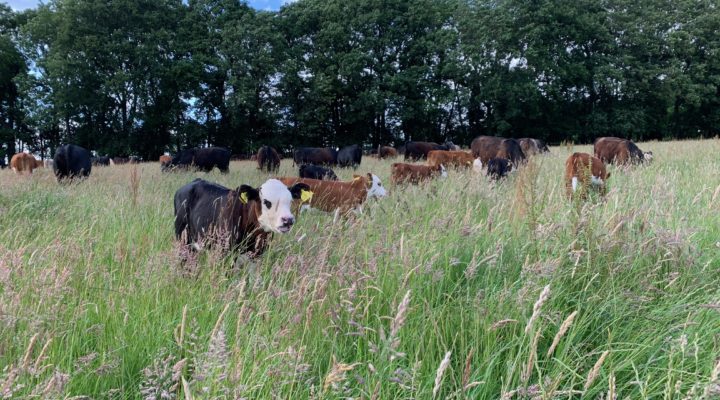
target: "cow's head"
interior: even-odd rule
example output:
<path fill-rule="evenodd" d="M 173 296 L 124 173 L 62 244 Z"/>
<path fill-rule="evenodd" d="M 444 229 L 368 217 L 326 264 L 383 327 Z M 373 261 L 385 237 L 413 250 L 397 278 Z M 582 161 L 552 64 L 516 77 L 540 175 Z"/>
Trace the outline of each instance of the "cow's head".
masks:
<path fill-rule="evenodd" d="M 483 166 L 482 162 L 480 158 L 476 158 L 473 162 L 473 171 L 477 173 L 481 173 L 482 172 Z"/>
<path fill-rule="evenodd" d="M 652 151 L 648 151 L 643 153 L 643 160 L 647 162 L 648 162 L 652 161 L 654 157 Z"/>
<path fill-rule="evenodd" d="M 306 200 L 312 194 L 309 190 L 309 186 L 303 183 L 297 183 L 289 188 L 277 179 L 269 179 L 258 188 L 256 189 L 246 185 L 242 185 L 238 190 L 240 198 L 243 203 L 247 203 L 255 201 L 255 212 L 259 223 L 262 229 L 267 232 L 272 232 L 285 233 L 289 232 L 295 220 L 290 208 L 293 199 L 301 199 Z"/>
<path fill-rule="evenodd" d="M 384 197 L 388 194 L 387 193 L 381 182 L 380 178 L 374 174 L 368 173 L 367 176 L 368 181 L 367 198 L 375 197 L 379 198 Z"/>
<path fill-rule="evenodd" d="M 440 177 L 445 178 L 448 176 L 447 171 L 443 164 L 441 164 L 439 165 Z"/>

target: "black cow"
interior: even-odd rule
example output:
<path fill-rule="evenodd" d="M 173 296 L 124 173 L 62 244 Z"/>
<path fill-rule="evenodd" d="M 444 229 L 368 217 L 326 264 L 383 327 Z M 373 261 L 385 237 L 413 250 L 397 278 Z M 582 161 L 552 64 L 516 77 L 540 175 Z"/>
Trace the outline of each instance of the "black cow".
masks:
<path fill-rule="evenodd" d="M 177 154 L 169 163 L 162 167 L 163 171 L 167 171 L 175 168 L 184 169 L 188 169 L 192 168 L 206 172 L 210 172 L 216 167 L 223 173 L 228 173 L 231 154 L 230 150 L 220 147 L 210 147 L 206 148 L 193 148 L 184 150 Z"/>
<path fill-rule="evenodd" d="M 100 156 L 98 157 L 92 157 L 91 160 L 91 164 L 94 166 L 109 166 L 110 164 L 110 157 L 108 156 Z"/>
<path fill-rule="evenodd" d="M 304 178 L 322 180 L 333 180 L 337 182 L 338 178 L 332 169 L 327 168 L 310 164 L 304 164 L 299 169 L 299 177 Z"/>
<path fill-rule="evenodd" d="M 344 147 L 338 152 L 337 158 L 337 162 L 340 167 L 352 167 L 355 169 L 360 165 L 362 157 L 362 147 L 356 144 Z"/>
<path fill-rule="evenodd" d="M 60 146 L 56 151 L 53 162 L 53 167 L 56 177 L 59 182 L 64 179 L 83 178 L 90 175 L 92 166 L 90 153 L 86 148 L 71 144 Z"/>
<path fill-rule="evenodd" d="M 509 160 L 504 158 L 493 158 L 488 161 L 487 166 L 487 176 L 494 180 L 498 180 L 504 177 L 511 171 L 512 167 Z"/>
<path fill-rule="evenodd" d="M 450 150 L 450 146 L 446 144 L 440 145 L 434 142 L 411 142 L 413 141 L 405 143 L 404 160 L 412 159 L 413 160 L 426 159 L 429 152 L 435 150 Z"/>
<path fill-rule="evenodd" d="M 334 149 L 330 148 L 322 148 L 304 147 L 294 150 L 293 157 L 294 164 L 300 165 L 305 164 L 330 165 L 337 165 L 338 152 Z"/>
<path fill-rule="evenodd" d="M 263 146 L 258 150 L 257 157 L 258 169 L 267 171 L 268 172 L 278 172 L 280 166 L 281 160 L 279 155 L 277 151 L 273 148 L 269 146 Z"/>
<path fill-rule="evenodd" d="M 208 242 L 229 240 L 229 249 L 250 252 L 251 256 L 257 256 L 263 252 L 268 242 L 268 235 L 273 232 L 284 233 L 289 232 L 295 221 L 290 208 L 293 199 L 300 199 L 303 191 L 309 190 L 308 185 L 300 183 L 288 187 L 276 179 L 270 179 L 258 188 L 242 185 L 234 190 L 198 178 L 177 190 L 174 197 L 175 219 L 175 230 L 176 238 L 180 239 L 186 230 L 186 243 L 192 245 L 197 251 L 201 248 L 203 240 Z"/>

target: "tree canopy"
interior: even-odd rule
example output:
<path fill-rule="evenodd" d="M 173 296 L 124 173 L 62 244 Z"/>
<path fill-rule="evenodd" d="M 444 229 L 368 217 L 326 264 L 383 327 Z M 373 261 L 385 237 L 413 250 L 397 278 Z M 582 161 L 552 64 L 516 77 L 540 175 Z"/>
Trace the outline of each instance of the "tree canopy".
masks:
<path fill-rule="evenodd" d="M 400 144 L 408 140 L 449 140 L 466 144 L 479 134 L 588 142 L 599 136 L 613 135 L 639 140 L 715 136 L 720 129 L 720 7 L 710 0 L 538 0 L 300 0 L 275 11 L 258 11 L 237 0 L 118 0 L 110 2 L 87 0 L 51 0 L 37 9 L 17 13 L 0 3 L 0 151 L 9 154 L 23 147 L 45 155 L 62 143 L 73 142 L 103 154 L 141 156 L 149 159 L 187 146 L 217 145 L 229 147 L 235 153 L 247 153 L 266 143 L 284 149 L 299 145 Z"/>

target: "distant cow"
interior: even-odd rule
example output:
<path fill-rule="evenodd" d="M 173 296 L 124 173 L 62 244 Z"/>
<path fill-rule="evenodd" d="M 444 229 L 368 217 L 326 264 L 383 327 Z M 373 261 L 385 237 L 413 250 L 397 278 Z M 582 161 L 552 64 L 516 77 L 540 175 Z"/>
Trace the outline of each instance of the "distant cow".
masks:
<path fill-rule="evenodd" d="M 549 148 L 545 142 L 541 140 L 532 138 L 522 138 L 517 140 L 518 141 L 524 154 L 528 157 L 537 154 L 549 152 Z"/>
<path fill-rule="evenodd" d="M 269 173 L 272 172 L 277 172 L 279 169 L 281 160 L 279 155 L 277 151 L 273 148 L 269 146 L 262 146 L 257 153 L 257 157 L 258 169 L 263 170 Z"/>
<path fill-rule="evenodd" d="M 388 146 L 380 146 L 378 150 L 378 158 L 382 159 L 387 158 L 394 158 L 398 156 L 398 152 L 395 148 Z"/>
<path fill-rule="evenodd" d="M 35 157 L 29 154 L 25 153 L 17 153 L 11 158 L 10 165 L 12 170 L 18 174 L 22 174 L 26 173 L 31 174 L 33 170 L 38 168 L 43 167 L 42 161 L 35 159 Z"/>
<path fill-rule="evenodd" d="M 440 145 L 436 143 L 432 142 L 412 142 L 412 141 L 405 144 L 404 159 L 406 160 L 410 159 L 413 160 L 426 159 L 429 152 L 433 150 L 449 150 L 449 145 Z"/>
<path fill-rule="evenodd" d="M 297 148 L 293 153 L 293 160 L 296 165 L 308 164 L 325 165 L 336 165 L 338 153 L 335 149 L 329 148 L 324 148 L 305 147 L 301 148 Z"/>
<path fill-rule="evenodd" d="M 487 176 L 494 180 L 499 180 L 507 176 L 507 174 L 512 170 L 512 166 L 508 160 L 504 158 L 493 158 L 488 161 L 487 166 Z"/>
<path fill-rule="evenodd" d="M 91 157 L 91 164 L 94 166 L 109 166 L 110 164 L 110 157 L 108 156 L 101 156 L 97 157 Z"/>
<path fill-rule="evenodd" d="M 84 178 L 90 175 L 92 166 L 90 153 L 86 148 L 71 144 L 60 146 L 56 151 L 53 162 L 53 167 L 56 177 L 59 182 L 65 179 Z"/>
<path fill-rule="evenodd" d="M 507 159 L 516 167 L 525 162 L 526 157 L 522 150 L 520 145 L 517 140 L 490 136 L 479 136 L 472 141 L 471 146 L 471 151 L 474 157 L 480 158 L 483 164 L 487 164 L 491 158 L 502 158 Z"/>
<path fill-rule="evenodd" d="M 362 148 L 358 145 L 351 145 L 342 148 L 338 153 L 337 158 L 337 164 L 341 167 L 352 167 L 355 169 L 360 165 L 362 157 Z"/>
<path fill-rule="evenodd" d="M 598 158 L 586 153 L 573 153 L 567 159 L 565 165 L 565 175 L 566 193 L 569 198 L 573 198 L 576 192 L 580 191 L 581 198 L 586 198 L 589 190 L 596 190 L 602 195 L 606 194 L 606 183 L 610 175 L 607 171 L 604 163 Z"/>
<path fill-rule="evenodd" d="M 321 210 L 327 212 L 333 212 L 337 210 L 343 215 L 351 211 L 361 212 L 363 203 L 368 199 L 372 197 L 383 197 L 387 195 L 380 179 L 374 174 L 369 173 L 365 176 L 354 175 L 353 180 L 348 182 L 330 181 L 300 178 L 288 177 L 277 178 L 287 185 L 302 183 L 307 184 L 313 194 L 311 198 L 303 206 Z"/>
<path fill-rule="evenodd" d="M 171 162 L 172 161 L 172 157 L 168 155 L 162 155 L 159 157 L 159 161 L 161 165 L 161 166 L 165 166 Z"/>
<path fill-rule="evenodd" d="M 111 164 L 115 165 L 119 165 L 126 164 L 130 163 L 130 157 L 114 157 L 110 160 L 112 161 Z"/>
<path fill-rule="evenodd" d="M 400 163 L 394 163 L 391 167 L 391 181 L 394 185 L 406 183 L 419 184 L 417 183 L 437 177 L 447 177 L 447 173 L 445 168 L 443 165 L 431 166 Z"/>
<path fill-rule="evenodd" d="M 635 143 L 629 140 L 615 137 L 603 137 L 596 139 L 594 145 L 594 151 L 595 157 L 599 158 L 603 162 L 621 165 L 636 164 L 646 161 L 651 161 L 653 157 L 652 152 L 642 152 Z"/>
<path fill-rule="evenodd" d="M 310 164 L 306 164 L 299 167 L 299 177 L 304 178 L 322 180 L 330 180 L 337 181 L 338 178 L 332 169 L 314 165 Z"/>
<path fill-rule="evenodd" d="M 231 153 L 230 150 L 220 147 L 209 147 L 207 148 L 192 148 L 184 150 L 179 153 L 173 158 L 169 164 L 166 164 L 164 170 L 169 170 L 174 168 L 187 169 L 194 169 L 209 172 L 217 167 L 222 173 L 228 173 Z"/>
<path fill-rule="evenodd" d="M 229 245 L 232 250 L 237 249 L 252 256 L 260 255 L 266 249 L 269 233 L 288 233 L 296 220 L 290 209 L 292 199 L 299 199 L 304 191 L 308 191 L 308 185 L 298 184 L 288 187 L 276 179 L 270 179 L 256 189 L 246 185 L 242 185 L 234 190 L 198 178 L 177 190 L 174 197 L 175 219 L 175 235 L 178 240 L 186 230 L 186 242 L 199 251 L 202 241 L 214 239 L 220 240 L 225 238 L 229 240 Z"/>
<path fill-rule="evenodd" d="M 447 167 L 454 167 L 460 169 L 471 168 L 473 164 L 474 158 L 471 154 L 463 151 L 455 151 L 433 150 L 428 153 L 428 165 L 433 166 L 443 165 Z"/>

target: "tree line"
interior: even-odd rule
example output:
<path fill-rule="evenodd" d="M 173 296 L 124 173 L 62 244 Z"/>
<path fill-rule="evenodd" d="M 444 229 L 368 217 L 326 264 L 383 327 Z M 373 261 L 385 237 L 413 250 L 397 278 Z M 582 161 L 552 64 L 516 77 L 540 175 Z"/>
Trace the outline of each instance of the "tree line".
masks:
<path fill-rule="evenodd" d="M 720 6 L 713 0 L 299 0 L 276 11 L 258 11 L 237 0 L 52 0 L 36 9 L 17 13 L 0 3 L 0 152 L 11 154 L 23 147 L 45 155 L 62 143 L 73 142 L 103 154 L 140 156 L 149 159 L 190 146 L 216 145 L 230 148 L 233 153 L 247 153 L 266 143 L 284 149 L 299 145 L 399 145 L 408 140 L 452 141 L 466 145 L 478 134 L 538 138 L 554 143 L 562 141 L 589 142 L 599 136 L 614 135 L 638 140 L 716 136 L 720 126 Z"/>

